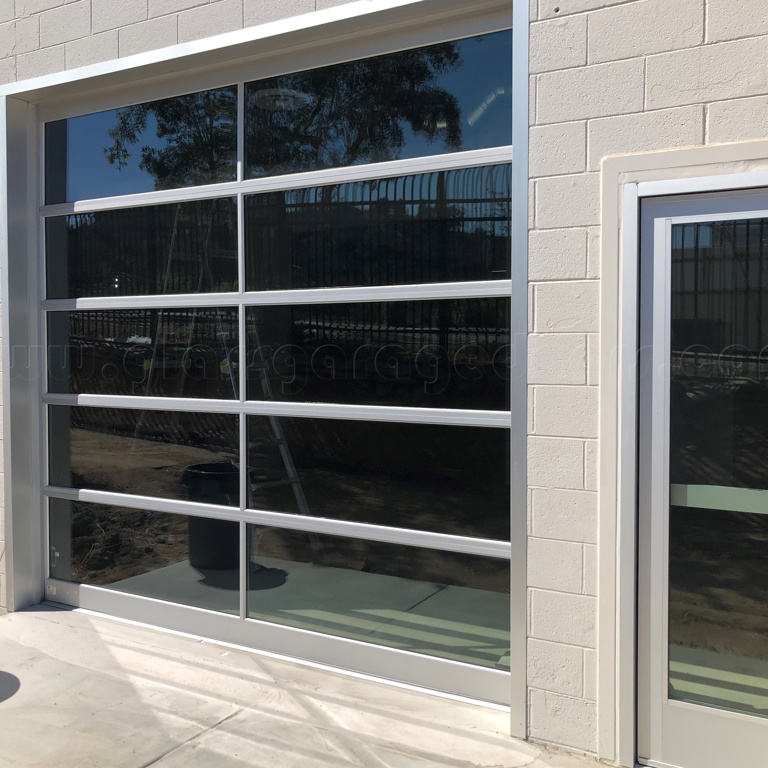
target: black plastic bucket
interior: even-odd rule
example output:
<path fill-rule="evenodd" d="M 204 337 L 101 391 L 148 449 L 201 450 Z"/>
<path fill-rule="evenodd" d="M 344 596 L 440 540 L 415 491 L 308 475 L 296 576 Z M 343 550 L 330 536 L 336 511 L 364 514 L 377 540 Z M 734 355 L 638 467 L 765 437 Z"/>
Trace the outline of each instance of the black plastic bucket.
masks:
<path fill-rule="evenodd" d="M 239 523 L 232 521 L 190 516 L 188 526 L 190 564 L 196 569 L 223 570 L 239 569 L 240 553 Z M 182 479 L 189 501 L 230 506 L 239 506 L 239 467 L 230 461 L 191 465 L 185 469 Z"/>

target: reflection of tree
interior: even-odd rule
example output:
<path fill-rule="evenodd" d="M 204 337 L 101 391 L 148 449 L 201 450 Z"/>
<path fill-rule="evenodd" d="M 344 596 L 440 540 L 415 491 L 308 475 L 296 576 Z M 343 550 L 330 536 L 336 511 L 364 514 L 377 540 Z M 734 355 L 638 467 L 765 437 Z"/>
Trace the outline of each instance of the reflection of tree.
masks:
<path fill-rule="evenodd" d="M 461 66 L 457 43 L 447 43 L 259 81 L 247 85 L 247 161 L 251 176 L 257 176 L 396 159 L 401 156 L 407 130 L 431 143 L 442 139 L 448 151 L 462 148 L 461 113 L 456 96 L 438 84 L 438 77 Z M 140 156 L 139 167 L 154 179 L 157 190 L 233 180 L 236 154 L 237 88 L 227 87 L 118 109 L 115 124 L 108 132 L 113 144 L 103 149 L 109 162 L 122 170 L 135 152 Z M 154 130 L 160 142 L 153 141 L 148 133 Z"/>
<path fill-rule="evenodd" d="M 247 91 L 247 163 L 252 176 L 398 159 L 403 148 L 406 127 L 431 142 L 442 138 L 449 150 L 461 148 L 460 108 L 456 96 L 437 84 L 437 76 L 460 67 L 461 59 L 455 42 L 438 45 L 293 74 L 249 84 Z"/>
<path fill-rule="evenodd" d="M 153 117 L 157 138 L 164 140 L 161 147 L 146 145 L 140 147 L 140 168 L 153 177 L 156 189 L 162 189 L 228 181 L 235 179 L 237 88 L 229 87 L 190 94 L 154 102 L 134 105 L 118 110 L 116 124 L 108 132 L 113 144 L 103 150 L 109 162 L 121 169 L 127 166 L 134 146 L 142 141 Z"/>

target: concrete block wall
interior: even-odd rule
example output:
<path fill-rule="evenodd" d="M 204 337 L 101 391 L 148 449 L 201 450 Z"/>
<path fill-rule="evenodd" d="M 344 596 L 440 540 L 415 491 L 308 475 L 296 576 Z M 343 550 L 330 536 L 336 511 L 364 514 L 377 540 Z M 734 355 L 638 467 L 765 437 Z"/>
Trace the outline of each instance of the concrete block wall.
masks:
<path fill-rule="evenodd" d="M 39 76 L 194 40 L 343 4 L 351 0 L 0 0 L 0 84 Z"/>
<path fill-rule="evenodd" d="M 601 161 L 604 156 L 768 137 L 768 81 L 765 58 L 768 48 L 768 15 L 763 0 L 531 0 L 530 127 L 531 225 L 529 235 L 530 322 L 529 367 L 531 430 L 529 437 L 529 724 L 531 736 L 589 752 L 597 752 L 597 648 L 597 475 Z"/>

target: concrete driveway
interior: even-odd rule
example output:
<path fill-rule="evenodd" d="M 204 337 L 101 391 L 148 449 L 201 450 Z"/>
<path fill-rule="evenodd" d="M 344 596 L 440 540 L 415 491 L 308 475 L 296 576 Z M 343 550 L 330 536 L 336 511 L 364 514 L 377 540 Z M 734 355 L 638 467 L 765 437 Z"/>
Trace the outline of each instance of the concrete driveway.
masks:
<path fill-rule="evenodd" d="M 40 606 L 30 610 L 0 617 L 0 766 L 31 768 L 268 768 L 325 768 L 353 766 L 376 768 L 487 767 L 499 768 L 596 768 L 591 760 L 515 741 L 506 735 L 506 713 L 459 702 L 124 623 L 77 611 Z"/>

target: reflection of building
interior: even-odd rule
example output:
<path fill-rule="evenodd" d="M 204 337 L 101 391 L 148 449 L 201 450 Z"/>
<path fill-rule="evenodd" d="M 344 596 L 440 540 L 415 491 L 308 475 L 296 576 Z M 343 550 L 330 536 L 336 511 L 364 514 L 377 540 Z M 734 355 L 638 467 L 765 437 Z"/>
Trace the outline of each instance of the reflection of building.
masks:
<path fill-rule="evenodd" d="M 0 6 L 2 94 L 0 136 L 5 502 L 0 528 L 0 603 L 15 611 L 44 598 L 297 657 L 510 707 L 512 735 L 567 746 L 615 763 L 698 768 L 757 764 L 768 751 L 768 558 L 768 361 L 768 218 L 766 124 L 765 29 L 759 1 L 563 0 L 402 0 L 293 2 L 308 14 L 275 19 L 252 0 L 125 3 L 114 0 L 55 1 Z"/>

